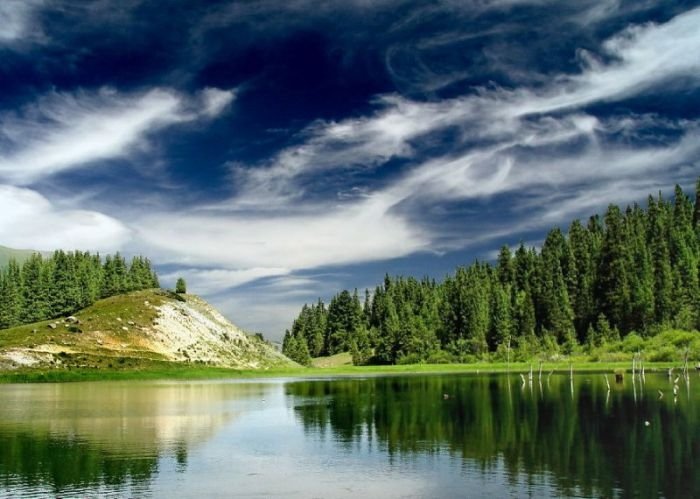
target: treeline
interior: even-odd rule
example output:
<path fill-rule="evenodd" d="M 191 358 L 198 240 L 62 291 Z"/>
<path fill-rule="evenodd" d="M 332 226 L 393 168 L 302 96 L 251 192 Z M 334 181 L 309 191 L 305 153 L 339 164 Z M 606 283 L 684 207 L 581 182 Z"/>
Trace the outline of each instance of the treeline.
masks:
<path fill-rule="evenodd" d="M 502 248 L 495 264 L 480 262 L 461 268 L 443 281 L 388 276 L 371 294 L 366 290 L 363 305 L 357 293 L 343 291 L 335 296 L 327 307 L 323 302 L 304 306 L 284 338 L 283 352 L 298 362 L 307 365 L 312 357 L 350 351 L 355 364 L 376 363 L 469 361 L 475 359 L 527 359 L 542 352 L 570 354 L 581 346 L 594 347 L 621 339 L 633 332 L 648 336 L 665 327 L 692 330 L 700 328 L 700 178 L 693 201 L 677 185 L 673 200 L 650 196 L 646 208 L 634 205 L 624 210 L 611 204 L 603 218 L 592 216 L 585 224 L 578 220 L 570 224 L 567 235 L 557 228 L 549 232 L 540 251 L 520 245 L 514 253 L 506 246 Z"/>
<path fill-rule="evenodd" d="M 99 299 L 131 291 L 159 287 L 158 278 L 148 259 L 137 255 L 129 263 L 119 254 L 105 256 L 104 262 L 99 255 L 86 252 L 72 252 L 56 251 L 51 257 L 45 258 L 37 252 L 21 264 L 12 259 L 6 268 L 0 270 L 0 329 L 6 328 L 67 315 L 90 305 Z"/>

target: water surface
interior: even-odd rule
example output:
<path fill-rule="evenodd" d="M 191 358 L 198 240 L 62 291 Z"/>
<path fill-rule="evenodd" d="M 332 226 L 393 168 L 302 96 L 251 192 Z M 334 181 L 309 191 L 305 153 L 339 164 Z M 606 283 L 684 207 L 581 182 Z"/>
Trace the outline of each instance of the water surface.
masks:
<path fill-rule="evenodd" d="M 610 392 L 601 374 L 535 376 L 531 382 L 518 376 L 464 374 L 303 380 L 160 382 L 115 382 L 0 386 L 0 497 L 76 496 L 87 497 L 478 497 L 700 497 L 700 376 L 678 381 L 677 396 L 673 392 L 674 381 L 663 374 L 646 375 L 645 383 L 628 375 L 622 384 L 611 383 Z"/>

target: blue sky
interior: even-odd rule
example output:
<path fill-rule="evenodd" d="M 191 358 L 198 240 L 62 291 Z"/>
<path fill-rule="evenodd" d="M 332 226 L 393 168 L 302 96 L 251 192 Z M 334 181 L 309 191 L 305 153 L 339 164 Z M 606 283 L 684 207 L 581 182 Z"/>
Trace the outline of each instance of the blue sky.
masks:
<path fill-rule="evenodd" d="M 145 254 L 157 263 L 164 285 L 184 275 L 191 291 L 206 296 L 237 324 L 277 340 L 303 303 L 329 297 L 339 289 L 373 287 L 385 273 L 441 277 L 476 258 L 491 259 L 502 243 L 538 245 L 547 229 L 604 210 L 608 203 L 643 202 L 649 192 L 670 192 L 676 182 L 690 189 L 700 172 L 700 1 L 588 0 L 553 2 L 545 0 L 440 0 L 425 2 L 394 0 L 268 0 L 194 2 L 170 0 L 3 0 L 0 4 L 0 245 L 45 250 L 58 248 Z"/>

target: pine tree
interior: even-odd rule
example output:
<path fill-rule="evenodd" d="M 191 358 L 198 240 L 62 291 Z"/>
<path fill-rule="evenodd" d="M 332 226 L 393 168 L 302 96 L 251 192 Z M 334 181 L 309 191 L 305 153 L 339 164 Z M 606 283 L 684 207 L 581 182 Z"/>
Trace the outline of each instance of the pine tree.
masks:
<path fill-rule="evenodd" d="M 599 302 L 599 308 L 613 324 L 623 330 L 628 331 L 627 327 L 630 310 L 630 279 L 628 273 L 630 266 L 625 245 L 626 238 L 624 221 L 618 206 L 610 205 L 605 216 L 605 229 L 599 265 L 597 295 Z"/>
<path fill-rule="evenodd" d="M 2 277 L 2 282 L 0 282 L 0 328 L 12 327 L 20 323 L 23 310 L 23 301 L 22 278 L 20 268 L 15 260 L 10 260 L 7 268 Z"/>
<path fill-rule="evenodd" d="M 398 358 L 399 348 L 400 328 L 401 328 L 398 315 L 391 294 L 386 294 L 385 303 L 383 309 L 383 316 L 381 319 L 378 342 L 376 349 L 376 356 L 381 362 L 389 364 L 395 364 Z"/>
<path fill-rule="evenodd" d="M 560 230 L 554 229 L 546 239 L 541 254 L 540 287 L 541 291 L 540 296 L 541 309 L 540 320 L 541 328 L 553 333 L 560 344 L 564 344 L 574 333 L 573 319 L 573 311 L 569 299 L 568 288 L 565 282 L 562 266 L 563 257 L 569 251 Z"/>
<path fill-rule="evenodd" d="M 288 331 L 286 331 L 283 341 L 283 354 L 300 365 L 307 366 L 311 364 L 311 359 L 304 339 L 293 334 Z"/>
<path fill-rule="evenodd" d="M 654 297 L 655 307 L 654 314 L 655 322 L 661 324 L 667 324 L 673 315 L 673 280 L 670 262 L 670 255 L 667 232 L 668 224 L 663 201 L 660 196 L 657 202 L 651 195 L 648 200 L 647 221 L 647 243 L 649 248 L 654 277 Z"/>
<path fill-rule="evenodd" d="M 630 278 L 630 313 L 628 319 L 628 330 L 646 331 L 653 321 L 654 315 L 654 275 L 651 255 L 646 240 L 646 227 L 647 223 L 645 213 L 636 205 L 628 210 L 626 221 L 628 229 L 628 236 L 627 247 L 630 256 L 628 274 Z"/>
<path fill-rule="evenodd" d="M 45 263 L 40 253 L 35 253 L 28 258 L 24 263 L 22 267 L 23 293 L 23 312 L 21 318 L 21 323 L 30 323 L 40 321 L 45 319 L 50 316 L 48 280 L 45 277 L 43 270 Z"/>
<path fill-rule="evenodd" d="M 676 305 L 676 316 L 693 318 L 685 323 L 677 323 L 677 327 L 692 328 L 696 322 L 696 307 L 700 290 L 698 283 L 698 271 L 699 257 L 698 244 L 692 221 L 693 213 L 693 208 L 689 199 L 677 184 L 675 191 L 675 196 L 673 209 L 672 222 L 670 229 L 670 249 L 672 270 L 674 278 L 674 301 Z"/>
<path fill-rule="evenodd" d="M 76 258 L 74 254 L 64 252 L 59 250 L 54 253 L 53 260 L 54 265 L 50 291 L 50 298 L 51 316 L 56 317 L 68 315 L 79 309 L 81 304 L 80 297 L 80 290 L 77 271 L 75 263 Z"/>
<path fill-rule="evenodd" d="M 577 291 L 574 295 L 570 295 L 571 304 L 574 315 L 574 323 L 579 341 L 583 342 L 588 329 L 594 320 L 595 308 L 595 301 L 593 293 L 593 288 L 595 280 L 595 264 L 592 253 L 593 249 L 593 244 L 591 236 L 587 229 L 576 219 L 570 226 L 568 236 L 572 255 L 576 263 L 577 270 L 574 285 Z"/>
<path fill-rule="evenodd" d="M 571 353 L 578 342 L 594 347 L 604 342 L 614 342 L 632 331 L 649 332 L 657 325 L 672 325 L 686 330 L 700 326 L 700 233 L 698 228 L 700 189 L 699 178 L 695 204 L 677 187 L 673 204 L 651 196 L 646 211 L 635 204 L 623 211 L 611 204 L 602 223 L 598 215 L 589 218 L 585 227 L 579 220 L 572 223 L 566 237 L 557 228 L 549 232 L 540 251 L 520 245 L 513 256 L 507 247 L 502 247 L 495 266 L 478 262 L 458 270 L 439 284 L 433 280 L 385 276 L 383 283 L 372 294 L 365 292 L 364 308 L 360 306 L 356 291 L 352 296 L 346 291 L 334 297 L 327 312 L 318 312 L 319 317 L 324 317 L 323 354 L 350 350 L 356 362 L 363 363 L 369 350 L 360 348 L 366 336 L 375 353 L 373 360 L 390 364 L 405 359 L 421 362 L 442 348 L 464 361 L 493 351 L 502 356 L 505 343 L 516 345 L 515 356 L 526 359 L 542 351 Z M 302 329 L 308 347 L 319 336 L 311 330 L 322 320 L 307 318 Z M 299 316 L 316 317 L 313 306 Z"/>
<path fill-rule="evenodd" d="M 500 282 L 492 286 L 491 308 L 492 312 L 491 317 L 491 324 L 489 338 L 489 347 L 491 351 L 495 351 L 500 346 L 509 344 L 514 334 L 514 328 L 513 315 L 510 294 L 511 296 L 510 285 L 503 285 Z"/>
<path fill-rule="evenodd" d="M 508 246 L 504 245 L 500 250 L 497 263 L 497 274 L 501 285 L 506 286 L 512 285 L 514 280 L 514 271 L 511 252 Z"/>
<path fill-rule="evenodd" d="M 694 208 L 693 220 L 693 224 L 698 240 L 700 240 L 700 177 L 698 177 L 696 184 L 696 192 Z"/>

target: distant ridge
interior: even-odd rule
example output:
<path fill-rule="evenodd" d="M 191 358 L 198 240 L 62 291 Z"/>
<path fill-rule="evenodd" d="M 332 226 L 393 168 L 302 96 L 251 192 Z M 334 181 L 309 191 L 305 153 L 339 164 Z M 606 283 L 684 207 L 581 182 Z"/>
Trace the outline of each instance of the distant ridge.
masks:
<path fill-rule="evenodd" d="M 0 267 L 6 267 L 10 260 L 15 259 L 19 263 L 21 263 L 28 259 L 32 254 L 36 253 L 40 253 L 45 256 L 52 254 L 50 252 L 40 251 L 28 249 L 15 249 L 0 245 Z"/>

